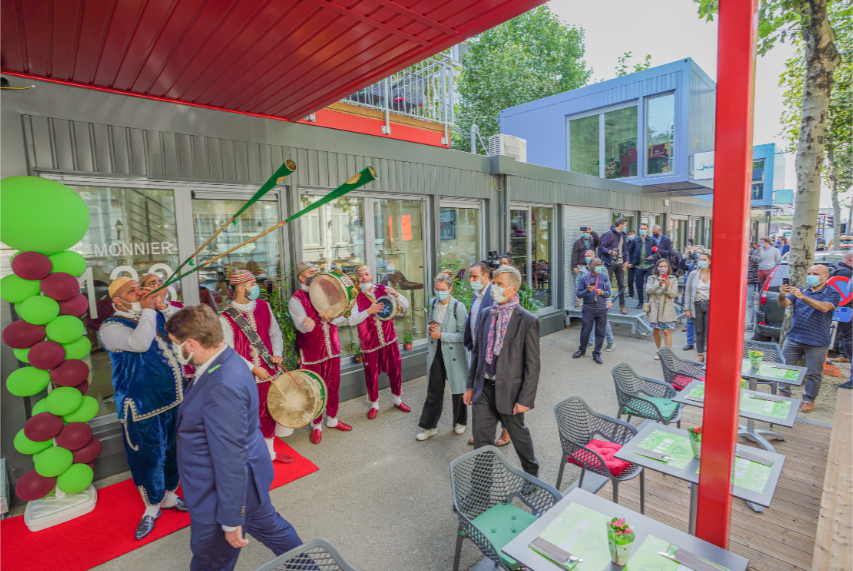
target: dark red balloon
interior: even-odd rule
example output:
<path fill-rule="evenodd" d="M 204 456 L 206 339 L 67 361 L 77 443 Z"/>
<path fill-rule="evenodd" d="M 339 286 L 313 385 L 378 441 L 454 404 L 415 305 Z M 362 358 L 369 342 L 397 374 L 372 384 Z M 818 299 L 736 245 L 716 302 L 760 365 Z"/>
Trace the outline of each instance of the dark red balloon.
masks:
<path fill-rule="evenodd" d="M 66 354 L 65 349 L 61 344 L 54 341 L 46 340 L 38 343 L 31 348 L 28 354 L 29 363 L 34 367 L 40 369 L 52 369 L 62 364 Z"/>
<path fill-rule="evenodd" d="M 56 436 L 56 444 L 63 448 L 74 451 L 82 448 L 90 442 L 93 437 L 92 429 L 87 423 L 81 422 L 73 422 L 64 426 L 58 436 Z"/>
<path fill-rule="evenodd" d="M 24 501 L 34 501 L 42 498 L 52 491 L 56 484 L 56 477 L 49 478 L 41 476 L 33 469 L 25 473 L 16 483 L 15 491 L 18 497 Z"/>
<path fill-rule="evenodd" d="M 80 391 L 83 396 L 87 393 L 89 386 L 89 381 L 85 381 L 79 385 L 78 385 L 74 388 L 76 388 Z"/>
<path fill-rule="evenodd" d="M 26 349 L 45 339 L 46 335 L 46 327 L 43 325 L 34 325 L 22 320 L 18 320 L 8 325 L 2 332 L 2 339 L 5 344 L 15 349 Z"/>
<path fill-rule="evenodd" d="M 43 442 L 55 438 L 63 429 L 63 419 L 49 412 L 42 412 L 31 417 L 24 425 L 24 435 L 31 440 L 38 442 Z"/>
<path fill-rule="evenodd" d="M 75 359 L 66 360 L 60 365 L 50 371 L 50 375 L 51 381 L 60 386 L 75 387 L 88 380 L 89 367 L 84 361 Z"/>
<path fill-rule="evenodd" d="M 41 253 L 31 252 L 20 252 L 12 261 L 11 266 L 13 271 L 17 276 L 27 280 L 39 280 L 44 278 L 49 275 L 52 269 L 52 264 L 49 258 Z"/>
<path fill-rule="evenodd" d="M 60 311 L 60 315 L 69 315 L 75 317 L 79 317 L 86 313 L 89 307 L 88 299 L 82 294 L 79 293 L 70 299 L 58 301 Z"/>
<path fill-rule="evenodd" d="M 40 282 L 41 291 L 47 296 L 55 300 L 69 300 L 79 293 L 79 283 L 75 277 L 67 273 L 61 272 L 51 274 Z"/>
<path fill-rule="evenodd" d="M 101 442 L 96 437 L 92 437 L 90 441 L 86 445 L 79 449 L 73 451 L 73 459 L 74 463 L 86 463 L 93 462 L 101 451 Z"/>

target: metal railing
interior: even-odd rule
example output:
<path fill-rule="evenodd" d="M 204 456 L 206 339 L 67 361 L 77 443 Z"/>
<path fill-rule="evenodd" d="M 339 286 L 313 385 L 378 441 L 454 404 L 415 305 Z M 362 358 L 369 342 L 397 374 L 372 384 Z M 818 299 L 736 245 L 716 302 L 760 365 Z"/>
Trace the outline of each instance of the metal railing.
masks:
<path fill-rule="evenodd" d="M 424 60 L 385 79 L 369 86 L 343 100 L 347 103 L 384 111 L 386 115 L 386 128 L 389 113 L 411 117 L 444 125 L 449 128 L 454 123 L 453 110 L 453 103 L 455 96 L 455 77 L 460 65 L 441 53 L 441 55 Z"/>

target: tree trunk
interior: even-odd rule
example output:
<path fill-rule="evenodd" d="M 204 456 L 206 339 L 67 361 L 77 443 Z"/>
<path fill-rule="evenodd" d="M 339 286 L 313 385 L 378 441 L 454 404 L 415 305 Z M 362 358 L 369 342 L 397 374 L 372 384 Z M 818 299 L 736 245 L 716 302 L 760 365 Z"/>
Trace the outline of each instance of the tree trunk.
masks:
<path fill-rule="evenodd" d="M 822 169 L 824 157 L 824 139 L 834 70 L 841 61 L 834 44 L 835 36 L 827 16 L 827 0 L 808 0 L 801 3 L 802 34 L 805 45 L 805 75 L 803 87 L 802 116 L 795 165 L 797 180 L 794 202 L 794 212 L 790 251 L 788 259 L 790 285 L 803 288 L 808 268 L 813 264 L 814 256 L 816 229 L 818 218 Z M 790 326 L 790 311 L 786 311 L 779 344 L 784 343 L 785 334 Z"/>
<path fill-rule="evenodd" d="M 841 235 L 841 207 L 838 192 L 838 167 L 834 155 L 834 147 L 830 145 L 826 149 L 827 161 L 830 173 L 829 179 L 833 208 L 833 228 L 834 232 L 833 239 L 833 251 L 840 251 L 841 247 L 841 243 L 840 239 Z"/>

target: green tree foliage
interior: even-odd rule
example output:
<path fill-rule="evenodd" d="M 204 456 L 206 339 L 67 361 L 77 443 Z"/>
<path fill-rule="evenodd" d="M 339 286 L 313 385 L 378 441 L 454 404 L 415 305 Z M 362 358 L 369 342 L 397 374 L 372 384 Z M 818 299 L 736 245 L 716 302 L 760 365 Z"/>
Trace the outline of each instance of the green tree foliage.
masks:
<path fill-rule="evenodd" d="M 651 68 L 651 54 L 647 54 L 644 59 L 644 60 L 639 63 L 634 64 L 633 69 L 630 66 L 630 62 L 633 52 L 629 51 L 617 58 L 617 65 L 615 69 L 616 73 L 615 77 L 619 77 Z"/>
<path fill-rule="evenodd" d="M 457 110 L 453 148 L 470 151 L 470 131 L 472 123 L 477 125 L 485 142 L 489 136 L 499 133 L 499 112 L 504 109 L 584 86 L 589 80 L 591 73 L 583 59 L 584 51 L 584 33 L 582 29 L 562 22 L 547 6 L 541 6 L 470 39 L 467 50 L 462 57 L 463 68 L 457 85 L 462 101 Z M 479 153 L 484 150 L 478 145 Z"/>

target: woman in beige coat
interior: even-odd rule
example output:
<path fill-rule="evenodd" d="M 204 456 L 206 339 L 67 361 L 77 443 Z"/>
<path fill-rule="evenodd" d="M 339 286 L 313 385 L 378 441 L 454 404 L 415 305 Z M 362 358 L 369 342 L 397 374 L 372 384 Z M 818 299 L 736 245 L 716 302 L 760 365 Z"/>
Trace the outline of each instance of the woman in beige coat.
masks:
<path fill-rule="evenodd" d="M 652 275 L 646 280 L 645 289 L 647 296 L 647 303 L 643 310 L 648 309 L 647 313 L 646 322 L 653 330 L 654 340 L 658 350 L 661 346 L 661 331 L 663 331 L 665 342 L 668 348 L 672 346 L 672 332 L 676 327 L 677 315 L 675 305 L 675 300 L 678 295 L 678 288 L 677 277 L 673 275 L 668 260 L 662 259 L 657 262 Z M 656 351 L 654 357 L 656 361 L 660 359 Z"/>

